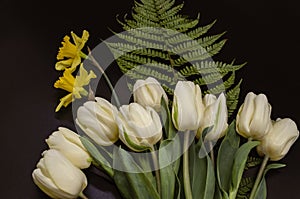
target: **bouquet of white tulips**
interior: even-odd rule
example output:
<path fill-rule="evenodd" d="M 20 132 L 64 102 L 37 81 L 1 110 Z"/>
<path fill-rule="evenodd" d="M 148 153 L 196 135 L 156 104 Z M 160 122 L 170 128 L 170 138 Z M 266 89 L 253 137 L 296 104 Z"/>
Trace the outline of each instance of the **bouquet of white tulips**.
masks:
<path fill-rule="evenodd" d="M 248 93 L 234 121 L 228 126 L 226 99 L 223 93 L 218 96 L 210 94 L 202 96 L 200 87 L 189 81 L 179 81 L 175 88 L 173 99 L 169 99 L 157 80 L 150 77 L 145 80 L 138 80 L 134 86 L 134 102 L 117 108 L 105 99 L 96 96 L 95 100 L 88 101 L 78 108 L 76 123 L 82 132 L 80 136 L 68 129 L 61 127 L 46 140 L 50 150 L 44 152 L 42 157 L 33 173 L 34 182 L 47 194 L 54 198 L 75 198 L 79 196 L 86 198 L 82 192 L 87 185 L 87 180 L 84 174 L 80 169 L 88 168 L 91 162 L 100 169 L 105 171 L 114 181 L 124 198 L 203 198 L 207 199 L 220 198 L 237 198 L 237 196 L 249 153 L 252 149 L 256 148 L 259 155 L 264 157 L 250 196 L 251 199 L 266 197 L 266 184 L 264 175 L 270 168 L 279 168 L 285 165 L 272 163 L 268 165 L 268 160 L 277 161 L 284 157 L 298 137 L 299 133 L 295 122 L 288 118 L 272 121 L 270 117 L 271 113 L 271 107 L 265 95 L 261 94 Z M 172 100 L 172 108 L 167 104 Z M 218 151 L 213 147 L 218 143 Z M 119 138 L 122 142 L 115 145 Z M 247 138 L 246 143 L 242 137 Z"/>
<path fill-rule="evenodd" d="M 72 103 L 75 132 L 64 127 L 60 127 L 45 140 L 50 149 L 43 152 L 41 158 L 32 174 L 33 181 L 43 192 L 52 198 L 69 199 L 79 198 L 95 198 L 84 193 L 89 181 L 85 175 L 85 170 L 91 167 L 95 167 L 107 174 L 115 184 L 124 199 L 263 199 L 267 198 L 266 173 L 271 169 L 281 168 L 286 165 L 274 162 L 281 160 L 288 152 L 299 136 L 299 132 L 294 121 L 288 118 L 272 120 L 271 115 L 271 106 L 265 94 L 248 93 L 238 111 L 236 115 L 229 116 L 227 92 L 212 93 L 201 88 L 199 83 L 182 78 L 173 68 L 164 70 L 172 73 L 177 81 L 173 84 L 172 93 L 167 92 L 166 85 L 150 73 L 146 77 L 134 80 L 131 87 L 133 99 L 125 104 L 120 104 L 120 95 L 115 90 L 110 78 L 92 52 L 84 53 L 83 49 L 90 34 L 84 30 L 81 38 L 72 32 L 72 43 L 69 36 L 65 36 L 57 56 L 58 61 L 55 66 L 56 70 L 63 72 L 62 76 L 55 82 L 54 87 L 65 90 L 69 93 L 60 99 L 56 112 Z M 102 76 L 111 90 L 112 99 L 107 99 L 97 94 L 94 81 Z M 244 171 L 253 167 L 258 169 L 256 178 L 250 178 L 244 175 Z M 146 29 L 154 33 L 150 38 L 158 32 L 168 30 Z M 186 40 L 177 33 L 173 38 Z M 126 47 L 130 49 L 129 45 L 117 45 L 117 48 Z M 145 6 L 150 6 L 151 2 L 143 0 Z M 207 69 L 213 70 L 212 66 L 208 64 Z M 139 30 L 130 34 L 138 34 Z M 167 32 L 169 37 L 173 32 Z M 135 72 L 129 71 L 129 76 Z M 122 35 L 126 39 L 131 37 Z M 158 53 L 154 55 L 164 55 Z M 166 66 L 161 64 L 161 68 Z"/>

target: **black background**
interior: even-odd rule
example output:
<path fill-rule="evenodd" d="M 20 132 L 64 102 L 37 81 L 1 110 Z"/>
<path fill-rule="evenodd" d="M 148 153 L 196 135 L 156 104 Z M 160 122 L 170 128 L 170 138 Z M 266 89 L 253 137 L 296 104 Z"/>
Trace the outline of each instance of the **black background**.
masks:
<path fill-rule="evenodd" d="M 130 11 L 134 0 L 86 1 L 42 1 L 32 0 L 20 1 L 0 0 L 1 31 L 0 35 L 1 75 L 1 135 L 1 198 L 26 199 L 48 198 L 32 183 L 31 173 L 41 156 L 41 152 L 47 148 L 44 140 L 59 126 L 73 127 L 70 117 L 70 108 L 55 115 L 54 110 L 59 98 L 62 94 L 52 86 L 59 74 L 54 68 L 56 55 L 63 37 L 72 30 L 80 35 L 83 29 L 89 30 L 91 36 L 88 43 L 90 47 L 97 45 L 101 39 L 105 39 L 112 35 L 108 27 L 116 31 L 122 30 L 114 18 L 118 14 L 122 15 Z M 237 63 L 249 62 L 246 66 L 238 72 L 238 76 L 243 78 L 241 100 L 250 90 L 258 93 L 262 92 L 266 94 L 273 108 L 272 118 L 282 117 L 290 117 L 299 125 L 300 118 L 298 90 L 300 86 L 298 73 L 299 63 L 299 27 L 300 13 L 296 1 L 288 0 L 277 2 L 270 0 L 253 0 L 249 1 L 227 0 L 186 0 L 182 13 L 195 18 L 200 11 L 201 15 L 200 25 L 204 25 L 216 19 L 218 20 L 210 32 L 211 34 L 227 31 L 225 36 L 228 40 L 226 45 L 216 59 L 229 62 L 235 58 Z M 281 162 L 287 164 L 287 168 L 270 172 L 267 178 L 269 199 L 286 198 L 295 199 L 299 198 L 298 180 L 300 176 L 299 167 L 300 144 L 298 140 L 289 153 Z M 107 181 L 103 178 L 91 179 L 89 170 L 87 172 L 90 185 L 85 191 L 88 196 L 94 193 L 92 198 L 109 198 L 113 196 L 118 197 L 117 190 Z"/>

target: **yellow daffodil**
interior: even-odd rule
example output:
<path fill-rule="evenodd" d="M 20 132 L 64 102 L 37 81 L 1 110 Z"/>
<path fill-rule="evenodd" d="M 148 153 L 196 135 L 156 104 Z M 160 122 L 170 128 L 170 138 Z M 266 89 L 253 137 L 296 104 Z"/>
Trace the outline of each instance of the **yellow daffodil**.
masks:
<path fill-rule="evenodd" d="M 96 77 L 95 73 L 93 71 L 87 72 L 84 68 L 82 63 L 80 66 L 79 72 L 79 76 L 76 76 L 76 78 L 71 74 L 74 70 L 73 68 L 69 68 L 65 69 L 65 70 L 62 77 L 61 77 L 55 82 L 54 86 L 55 88 L 59 88 L 67 91 L 70 92 L 69 94 L 60 99 L 60 102 L 55 111 L 58 112 L 62 106 L 67 107 L 74 99 L 75 98 L 79 99 L 83 96 L 87 96 L 88 95 L 88 91 L 87 91 L 82 87 L 88 85 L 91 79 Z"/>
<path fill-rule="evenodd" d="M 81 62 L 81 58 L 86 58 L 87 56 L 81 51 L 88 39 L 89 35 L 89 33 L 85 30 L 84 30 L 81 38 L 76 35 L 75 33 L 71 32 L 71 35 L 73 40 L 75 44 L 74 44 L 70 42 L 70 38 L 69 36 L 65 36 L 62 43 L 63 46 L 59 48 L 59 51 L 57 56 L 57 60 L 59 60 L 56 64 L 55 66 L 56 70 L 64 70 L 67 68 L 76 69 L 76 68 Z"/>

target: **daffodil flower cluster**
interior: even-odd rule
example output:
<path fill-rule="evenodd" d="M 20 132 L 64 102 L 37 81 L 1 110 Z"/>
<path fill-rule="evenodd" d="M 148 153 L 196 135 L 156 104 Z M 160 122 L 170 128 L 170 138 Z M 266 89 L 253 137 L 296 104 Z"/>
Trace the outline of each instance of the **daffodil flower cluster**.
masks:
<path fill-rule="evenodd" d="M 54 87 L 57 88 L 62 89 L 70 93 L 60 99 L 60 102 L 56 108 L 56 113 L 60 110 L 62 106 L 67 107 L 75 99 L 79 99 L 83 96 L 87 96 L 88 92 L 84 86 L 87 86 L 90 82 L 91 79 L 96 78 L 95 74 L 91 69 L 88 73 L 81 62 L 82 58 L 86 59 L 88 57 L 80 50 L 82 50 L 89 37 L 89 33 L 84 29 L 82 36 L 82 38 L 78 37 L 75 33 L 71 32 L 72 37 L 74 42 L 74 44 L 70 42 L 70 36 L 65 36 L 62 45 L 63 45 L 59 50 L 57 57 L 58 61 L 55 66 L 56 70 L 64 71 L 62 76 L 55 82 Z M 79 71 L 79 75 L 75 77 L 72 75 L 80 64 Z"/>

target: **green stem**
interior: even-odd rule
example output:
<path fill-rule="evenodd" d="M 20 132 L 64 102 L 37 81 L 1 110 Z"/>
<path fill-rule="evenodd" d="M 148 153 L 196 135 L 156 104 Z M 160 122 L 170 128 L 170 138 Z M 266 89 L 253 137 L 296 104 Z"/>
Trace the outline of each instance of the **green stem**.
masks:
<path fill-rule="evenodd" d="M 88 55 L 87 55 L 81 51 L 80 52 L 80 57 L 84 59 L 87 59 L 88 57 Z"/>
<path fill-rule="evenodd" d="M 82 193 L 84 192 L 80 192 L 79 197 L 83 199 L 87 199 L 89 198 Z"/>
<path fill-rule="evenodd" d="M 152 145 L 151 152 L 151 153 L 153 161 L 155 171 L 155 175 L 157 188 L 158 194 L 161 195 L 161 181 L 159 167 L 158 158 L 155 152 L 155 150 L 153 146 Z"/>
<path fill-rule="evenodd" d="M 264 171 L 266 166 L 269 159 L 270 158 L 266 155 L 264 158 L 258 173 L 254 184 L 252 189 L 251 192 L 249 199 L 254 199 L 254 197 L 257 191 L 257 189 L 260 183 L 263 176 Z"/>
<path fill-rule="evenodd" d="M 185 198 L 188 199 L 192 199 L 192 192 L 190 182 L 189 165 L 189 145 L 188 147 L 189 141 L 190 131 L 186 131 L 185 133 L 184 131 L 184 143 L 183 150 L 185 150 L 185 152 L 183 154 L 183 180 L 184 186 Z"/>
<path fill-rule="evenodd" d="M 213 145 L 211 141 L 209 143 L 210 147 L 209 145 L 210 149 L 210 156 L 213 167 L 214 169 L 215 167 L 215 158 L 214 154 Z"/>
<path fill-rule="evenodd" d="M 88 57 L 90 61 L 92 61 L 93 64 L 95 64 L 93 65 L 97 67 L 102 74 L 106 81 L 112 93 L 112 95 L 114 98 L 116 102 L 118 108 L 119 106 L 120 108 L 121 104 L 117 95 L 111 82 L 109 78 L 106 74 L 102 67 L 99 64 L 91 54 L 91 52 Z"/>

